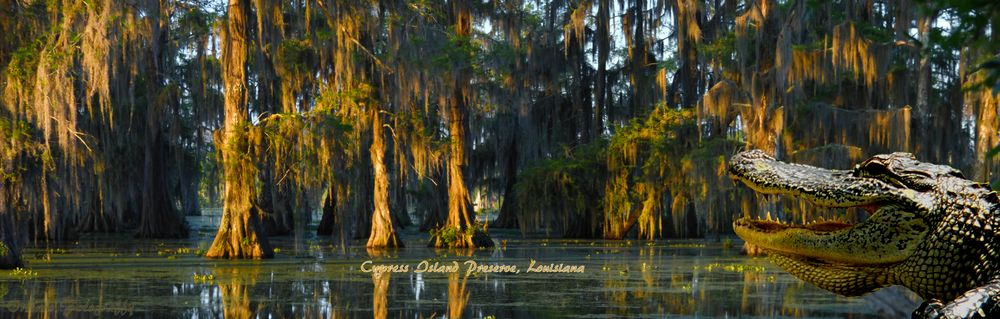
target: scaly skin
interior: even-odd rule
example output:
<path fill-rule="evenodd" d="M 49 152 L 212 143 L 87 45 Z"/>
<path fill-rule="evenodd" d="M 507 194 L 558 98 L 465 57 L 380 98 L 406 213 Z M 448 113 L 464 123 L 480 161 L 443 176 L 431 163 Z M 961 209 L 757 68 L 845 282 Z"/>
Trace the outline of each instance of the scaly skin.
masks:
<path fill-rule="evenodd" d="M 729 174 L 760 193 L 792 196 L 826 207 L 863 207 L 873 214 L 866 220 L 856 225 L 823 221 L 800 225 L 744 217 L 734 222 L 734 231 L 744 240 L 765 250 L 774 262 L 796 277 L 833 292 L 848 296 L 862 295 L 889 285 L 903 285 L 925 298 L 925 303 L 913 313 L 913 318 L 1000 318 L 1000 256 L 997 252 L 1000 242 L 997 235 L 1000 200 L 988 186 L 965 179 L 959 171 L 949 166 L 919 162 L 908 152 L 877 155 L 857 165 L 851 170 L 831 170 L 804 165 L 780 162 L 758 150 L 737 153 L 730 161 Z"/>

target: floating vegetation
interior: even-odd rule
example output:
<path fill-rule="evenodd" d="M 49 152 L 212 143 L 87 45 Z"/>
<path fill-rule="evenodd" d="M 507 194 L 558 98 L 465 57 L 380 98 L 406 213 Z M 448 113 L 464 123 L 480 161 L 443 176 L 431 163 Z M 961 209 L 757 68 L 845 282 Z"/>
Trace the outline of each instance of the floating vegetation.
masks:
<path fill-rule="evenodd" d="M 740 273 L 760 273 L 764 272 L 765 268 L 763 266 L 759 266 L 744 264 L 735 263 L 727 264 L 716 263 L 712 263 L 701 267 L 700 268 L 706 271 L 712 272 L 715 271 L 722 271 Z M 695 266 L 695 270 L 700 267 Z"/>
<path fill-rule="evenodd" d="M 482 223 L 473 223 L 471 227 L 463 229 L 456 226 L 442 226 L 438 228 L 430 230 L 430 243 L 435 247 L 446 247 L 451 248 L 468 247 L 488 247 L 493 246 L 485 241 L 491 241 L 488 236 L 486 229 L 486 225 Z M 540 245 L 547 246 L 547 240 Z M 474 243 L 470 246 L 469 243 Z"/>
<path fill-rule="evenodd" d="M 160 256 L 165 256 L 163 255 L 171 256 L 191 254 L 192 252 L 193 251 L 189 248 L 183 247 L 179 248 L 173 249 L 166 248 L 168 249 L 158 249 L 157 251 L 157 255 Z M 197 254 L 197 251 L 194 253 Z"/>
<path fill-rule="evenodd" d="M 677 243 L 675 244 L 668 244 L 667 247 L 672 248 L 705 248 L 707 244 L 697 243 Z"/>
<path fill-rule="evenodd" d="M 30 269 L 18 267 L 10 271 L 10 276 L 23 280 L 32 279 L 38 276 L 37 272 Z"/>
<path fill-rule="evenodd" d="M 194 274 L 193 275 L 193 279 L 195 283 L 209 283 L 215 280 L 216 278 L 214 274 L 200 274 L 196 273 Z"/>

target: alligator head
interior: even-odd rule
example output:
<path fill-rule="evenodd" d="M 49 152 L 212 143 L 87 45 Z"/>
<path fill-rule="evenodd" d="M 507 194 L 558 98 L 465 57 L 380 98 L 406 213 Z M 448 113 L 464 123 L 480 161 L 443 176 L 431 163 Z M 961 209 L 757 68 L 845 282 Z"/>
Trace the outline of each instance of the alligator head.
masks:
<path fill-rule="evenodd" d="M 980 184 L 964 179 L 959 171 L 951 167 L 920 162 L 909 153 L 895 153 L 875 156 L 858 164 L 851 170 L 833 170 L 804 165 L 780 162 L 758 150 L 739 153 L 731 159 L 728 173 L 759 193 L 791 196 L 825 207 L 862 207 L 870 213 L 869 219 L 857 224 L 837 221 L 823 221 L 801 224 L 794 224 L 775 220 L 744 217 L 734 221 L 734 232 L 747 242 L 765 250 L 774 262 L 796 277 L 833 292 L 849 296 L 864 294 L 885 286 L 896 284 L 904 285 L 927 299 L 950 299 L 989 280 L 995 273 L 991 265 L 988 271 L 982 263 L 994 264 L 997 258 L 992 252 L 995 239 L 992 212 L 996 210 L 996 194 Z"/>

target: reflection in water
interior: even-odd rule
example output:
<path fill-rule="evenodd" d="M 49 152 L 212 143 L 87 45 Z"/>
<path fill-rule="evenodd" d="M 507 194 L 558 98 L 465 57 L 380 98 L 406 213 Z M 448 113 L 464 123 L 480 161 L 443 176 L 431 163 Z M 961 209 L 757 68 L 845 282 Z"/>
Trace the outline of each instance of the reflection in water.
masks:
<path fill-rule="evenodd" d="M 465 274 L 455 273 L 449 274 L 448 287 L 448 308 L 449 318 L 461 318 L 470 297 L 470 293 L 466 291 L 466 285 L 468 278 Z"/>
<path fill-rule="evenodd" d="M 216 275 L 218 282 L 218 288 L 221 294 L 224 317 L 226 318 L 245 319 L 254 317 L 255 311 L 255 307 L 251 307 L 251 300 L 249 294 L 250 289 L 254 286 L 259 269 L 253 268 L 245 269 L 237 268 L 230 268 L 216 270 Z"/>
<path fill-rule="evenodd" d="M 372 273 L 372 278 L 374 289 L 373 298 L 373 318 L 379 319 L 383 319 L 387 318 L 388 312 L 388 299 L 387 295 L 391 273 L 387 272 L 380 273 Z"/>
<path fill-rule="evenodd" d="M 212 261 L 193 255 L 159 256 L 155 250 L 178 247 L 163 247 L 158 243 L 125 247 L 89 243 L 91 247 L 52 256 L 51 261 L 27 260 L 39 276 L 21 279 L 0 272 L 0 318 L 80 317 L 279 318 L 434 318 L 588 317 L 748 317 L 877 318 L 877 312 L 862 298 L 841 298 L 792 278 L 765 259 L 740 256 L 734 251 L 711 246 L 629 245 L 618 242 L 579 243 L 552 241 L 543 246 L 537 241 L 509 241 L 506 250 L 478 250 L 466 252 L 412 248 L 368 255 L 364 249 L 348 249 L 346 255 L 322 242 L 309 242 L 307 247 L 326 247 L 323 258 L 298 258 L 300 251 L 265 261 Z M 481 264 L 498 263 L 519 265 L 522 274 L 466 274 L 464 265 L 458 273 L 364 273 L 359 268 L 363 260 L 414 265 L 423 260 L 460 263 L 471 258 Z M 586 266 L 586 273 L 524 273 L 531 258 L 539 262 Z M 291 238 L 281 249 L 294 250 Z"/>

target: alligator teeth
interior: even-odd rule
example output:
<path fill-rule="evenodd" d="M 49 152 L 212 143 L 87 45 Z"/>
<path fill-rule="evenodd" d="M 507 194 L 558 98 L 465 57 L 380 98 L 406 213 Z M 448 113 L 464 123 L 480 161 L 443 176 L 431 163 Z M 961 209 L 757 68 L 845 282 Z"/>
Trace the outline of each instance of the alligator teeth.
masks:
<path fill-rule="evenodd" d="M 770 212 L 767 212 L 766 219 L 768 221 L 772 221 L 772 218 Z"/>

